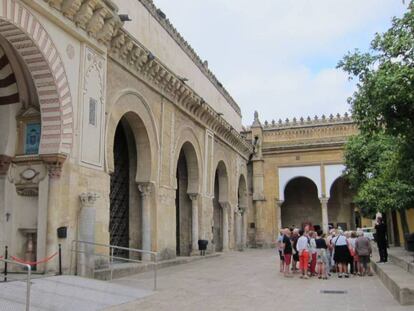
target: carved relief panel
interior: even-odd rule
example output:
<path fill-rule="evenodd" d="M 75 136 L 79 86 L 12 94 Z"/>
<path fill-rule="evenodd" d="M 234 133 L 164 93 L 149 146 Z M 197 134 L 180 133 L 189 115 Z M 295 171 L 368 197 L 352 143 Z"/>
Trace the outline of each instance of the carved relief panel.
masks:
<path fill-rule="evenodd" d="M 98 168 L 103 168 L 104 140 L 104 123 L 105 107 L 106 61 L 104 58 L 89 47 L 84 47 L 83 74 L 83 97 L 81 103 L 81 164 Z"/>

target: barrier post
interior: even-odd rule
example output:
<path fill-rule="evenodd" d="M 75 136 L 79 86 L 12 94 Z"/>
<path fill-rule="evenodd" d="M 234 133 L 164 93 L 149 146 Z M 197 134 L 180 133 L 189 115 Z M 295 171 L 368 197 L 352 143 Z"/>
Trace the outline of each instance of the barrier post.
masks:
<path fill-rule="evenodd" d="M 31 293 L 31 266 L 29 265 L 27 265 L 28 272 L 27 277 L 27 283 L 26 300 L 26 311 L 30 311 L 30 307 Z"/>
<path fill-rule="evenodd" d="M 8 247 L 6 244 L 5 248 L 5 252 L 4 259 L 6 260 L 4 264 L 4 282 L 7 282 L 8 265 L 7 261 L 8 257 Z"/>
<path fill-rule="evenodd" d="M 59 242 L 59 251 L 58 249 L 59 255 L 58 253 L 59 259 L 59 275 L 62 275 L 62 254 L 61 245 Z"/>

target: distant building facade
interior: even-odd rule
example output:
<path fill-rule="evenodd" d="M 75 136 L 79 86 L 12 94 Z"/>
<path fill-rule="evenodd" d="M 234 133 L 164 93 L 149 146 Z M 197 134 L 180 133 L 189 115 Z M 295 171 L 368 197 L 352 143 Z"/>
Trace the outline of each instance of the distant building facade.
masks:
<path fill-rule="evenodd" d="M 358 133 L 356 124 L 348 114 L 328 117 L 286 120 L 285 122 L 261 122 L 256 112 L 254 123 L 244 134 L 256 148 L 250 164 L 251 192 L 251 208 L 248 215 L 248 228 L 249 244 L 253 246 L 268 246 L 273 244 L 280 228 L 287 227 L 295 227 L 300 228 L 307 223 L 327 231 L 329 227 L 340 227 L 344 229 L 354 229 L 362 224 L 362 219 L 358 209 L 353 202 L 353 194 L 346 181 L 342 176 L 345 168 L 344 163 L 344 146 L 349 137 Z"/>

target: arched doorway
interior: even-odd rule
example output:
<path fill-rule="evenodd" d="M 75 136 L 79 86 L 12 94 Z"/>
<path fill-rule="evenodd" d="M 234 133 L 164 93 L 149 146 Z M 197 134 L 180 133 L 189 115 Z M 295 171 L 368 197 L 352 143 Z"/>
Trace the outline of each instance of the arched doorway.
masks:
<path fill-rule="evenodd" d="M 223 161 L 220 161 L 217 167 L 215 174 L 214 190 L 213 207 L 213 241 L 214 247 L 217 252 L 223 251 L 228 249 L 228 183 L 228 179 L 227 170 L 226 166 Z"/>
<path fill-rule="evenodd" d="M 191 252 L 197 250 L 198 234 L 198 181 L 199 181 L 197 156 L 194 147 L 190 142 L 185 142 L 180 151 L 177 166 L 176 176 L 177 180 L 176 199 L 176 256 L 189 256 Z"/>
<path fill-rule="evenodd" d="M 151 150 L 147 132 L 143 122 L 138 115 L 131 111 L 126 113 L 120 118 L 114 134 L 113 143 L 113 157 L 111 158 L 113 167 L 110 179 L 110 201 L 109 226 L 110 244 L 117 246 L 151 250 L 151 221 L 150 198 L 148 195 L 151 191 L 150 183 L 146 181 L 149 175 L 151 162 L 150 158 Z M 137 256 L 137 254 L 128 254 L 128 252 L 119 250 L 114 253 L 122 257 Z"/>
<path fill-rule="evenodd" d="M 295 227 L 300 228 L 305 224 L 311 224 L 314 226 L 321 226 L 322 220 L 322 215 L 320 201 L 318 197 L 318 192 L 317 187 L 313 181 L 305 177 L 296 177 L 288 182 L 284 191 L 284 196 L 285 200 L 281 208 L 282 227 Z"/>
<path fill-rule="evenodd" d="M 44 249 L 47 244 L 46 239 L 39 238 L 46 229 L 38 227 L 38 218 L 46 216 L 39 213 L 39 186 L 30 180 L 20 184 L 14 183 L 16 178 L 12 169 L 8 179 L 7 177 L 12 160 L 19 158 L 21 166 L 34 167 L 36 174 L 39 174 L 39 167 L 33 164 L 33 159 L 39 159 L 42 130 L 41 112 L 37 93 L 34 85 L 34 81 L 25 62 L 12 45 L 0 34 L 0 248 L 4 249 L 4 245 L 8 245 L 9 252 L 20 258 L 27 257 L 31 262 L 44 255 L 38 249 Z M 31 160 L 25 160 L 26 156 L 30 156 Z M 27 228 L 28 224 L 32 225 L 29 231 Z M 14 220 L 11 215 L 15 216 Z"/>
<path fill-rule="evenodd" d="M 111 175 L 110 182 L 110 219 L 109 223 L 110 243 L 112 245 L 123 247 L 129 247 L 129 242 L 130 226 L 129 222 L 130 210 L 130 174 L 131 170 L 130 151 L 133 150 L 132 146 L 128 144 L 127 131 L 130 130 L 126 121 L 125 120 L 121 120 L 118 125 L 115 134 L 113 154 L 114 152 L 114 171 Z M 115 255 L 117 256 L 128 257 L 128 253 L 125 251 L 115 249 Z"/>
<path fill-rule="evenodd" d="M 353 198 L 353 194 L 350 188 L 349 183 L 345 178 L 341 177 L 335 180 L 330 189 L 330 197 L 328 203 L 328 215 L 329 223 L 336 227 L 340 227 L 344 230 L 356 229 L 357 225 L 358 217 L 358 213 L 356 213 L 354 204 L 352 202 Z"/>

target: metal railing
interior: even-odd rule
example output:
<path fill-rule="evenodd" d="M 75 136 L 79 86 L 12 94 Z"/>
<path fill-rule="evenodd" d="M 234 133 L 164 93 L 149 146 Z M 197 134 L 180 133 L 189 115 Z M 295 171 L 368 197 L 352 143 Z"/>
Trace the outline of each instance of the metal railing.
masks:
<path fill-rule="evenodd" d="M 31 267 L 29 264 L 25 264 L 11 260 L 5 259 L 0 259 L 0 262 L 4 262 L 5 264 L 9 264 L 22 266 L 27 268 L 27 280 L 26 299 L 26 311 L 29 311 L 30 309 L 30 300 L 31 282 Z"/>
<path fill-rule="evenodd" d="M 73 259 L 73 254 L 84 254 L 88 256 L 95 256 L 109 259 L 110 276 L 110 280 L 113 280 L 114 260 L 136 263 L 148 263 L 144 260 L 132 259 L 118 256 L 114 255 L 114 250 L 120 250 L 139 254 L 146 255 L 152 259 L 152 262 L 149 263 L 153 265 L 154 283 L 153 287 L 155 291 L 157 288 L 157 275 L 158 257 L 158 253 L 150 251 L 138 249 L 122 247 L 113 245 L 90 242 L 77 240 L 73 240 L 71 244 L 70 272 L 72 275 Z M 94 251 L 93 253 L 86 251 L 80 250 L 78 249 L 80 245 L 87 245 L 95 247 L 101 247 L 109 249 L 108 254 L 97 253 Z"/>

